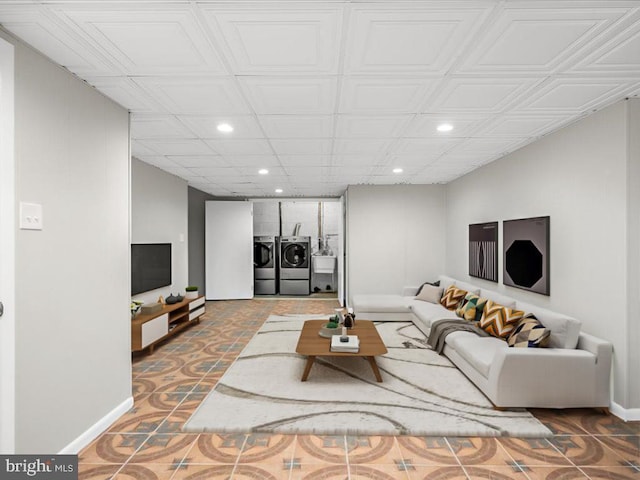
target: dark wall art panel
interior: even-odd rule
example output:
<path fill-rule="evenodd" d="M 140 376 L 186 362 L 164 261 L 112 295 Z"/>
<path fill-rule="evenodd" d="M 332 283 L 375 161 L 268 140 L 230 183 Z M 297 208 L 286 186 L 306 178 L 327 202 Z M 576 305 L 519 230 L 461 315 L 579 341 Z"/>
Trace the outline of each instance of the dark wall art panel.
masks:
<path fill-rule="evenodd" d="M 488 222 L 490 223 L 474 224 L 469 225 L 469 275 L 475 277 L 498 282 L 498 222 Z"/>
<path fill-rule="evenodd" d="M 550 232 L 550 216 L 503 221 L 503 284 L 546 295 L 550 295 L 549 254 Z"/>

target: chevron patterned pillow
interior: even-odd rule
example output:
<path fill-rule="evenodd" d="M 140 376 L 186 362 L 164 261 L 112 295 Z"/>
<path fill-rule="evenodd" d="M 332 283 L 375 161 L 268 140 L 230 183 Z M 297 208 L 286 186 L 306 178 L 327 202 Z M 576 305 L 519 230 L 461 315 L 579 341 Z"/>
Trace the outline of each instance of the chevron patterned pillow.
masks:
<path fill-rule="evenodd" d="M 465 297 L 459 305 L 455 312 L 456 315 L 468 321 L 477 321 L 481 318 L 485 304 L 486 304 L 487 300 L 473 293 L 467 293 Z"/>
<path fill-rule="evenodd" d="M 496 337 L 506 339 L 515 328 L 525 314 L 525 312 L 508 308 L 488 300 L 485 306 L 479 325 L 484 330 L 491 335 Z"/>
<path fill-rule="evenodd" d="M 551 331 L 545 328 L 533 314 L 526 314 L 517 326 L 509 336 L 507 340 L 509 347 L 530 348 L 546 347 L 548 343 Z"/>
<path fill-rule="evenodd" d="M 446 308 L 450 310 L 455 310 L 459 304 L 464 298 L 468 291 L 456 288 L 454 285 L 450 285 L 445 292 L 439 302 Z"/>

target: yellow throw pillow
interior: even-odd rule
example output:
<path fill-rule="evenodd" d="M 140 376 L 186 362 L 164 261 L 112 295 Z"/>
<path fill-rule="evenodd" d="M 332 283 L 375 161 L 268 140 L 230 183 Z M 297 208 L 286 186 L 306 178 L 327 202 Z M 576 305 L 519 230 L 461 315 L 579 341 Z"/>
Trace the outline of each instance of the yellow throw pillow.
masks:
<path fill-rule="evenodd" d="M 459 304 L 464 298 L 468 291 L 456 288 L 453 284 L 447 288 L 447 289 L 441 299 L 440 302 L 444 307 L 450 310 L 455 310 Z"/>
<path fill-rule="evenodd" d="M 490 300 L 488 300 L 485 306 L 479 325 L 481 328 L 491 335 L 500 338 L 506 339 L 512 332 L 525 314 L 525 312 L 505 307 Z"/>

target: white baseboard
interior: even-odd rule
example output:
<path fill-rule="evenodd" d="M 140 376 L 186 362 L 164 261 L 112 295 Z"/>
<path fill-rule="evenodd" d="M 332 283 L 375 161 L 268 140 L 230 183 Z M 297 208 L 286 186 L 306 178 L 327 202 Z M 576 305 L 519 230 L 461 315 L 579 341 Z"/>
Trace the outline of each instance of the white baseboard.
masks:
<path fill-rule="evenodd" d="M 133 397 L 129 397 L 79 436 L 60 451 L 59 454 L 76 454 L 89 444 L 102 433 L 108 429 L 113 423 L 133 406 L 134 402 Z"/>
<path fill-rule="evenodd" d="M 625 409 L 618 404 L 612 401 L 610 411 L 611 413 L 625 421 L 640 421 L 640 408 Z"/>

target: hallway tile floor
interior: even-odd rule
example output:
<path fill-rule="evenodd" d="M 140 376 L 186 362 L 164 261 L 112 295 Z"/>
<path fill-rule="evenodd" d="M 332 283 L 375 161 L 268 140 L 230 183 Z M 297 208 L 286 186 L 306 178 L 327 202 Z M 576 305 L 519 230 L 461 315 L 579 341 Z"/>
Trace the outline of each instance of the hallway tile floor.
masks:
<path fill-rule="evenodd" d="M 270 314 L 305 313 L 331 314 L 338 305 L 334 299 L 255 299 L 251 300 L 209 302 L 200 323 L 158 346 L 152 354 L 135 355 L 133 361 L 133 383 L 134 407 L 79 454 L 80 479 L 167 480 L 195 479 L 274 480 L 406 480 L 483 479 L 562 480 L 575 479 L 640 480 L 640 422 L 624 422 L 612 415 L 605 415 L 592 410 L 534 410 L 534 414 L 555 433 L 550 439 L 501 438 L 342 436 L 184 433 L 180 429 Z"/>

